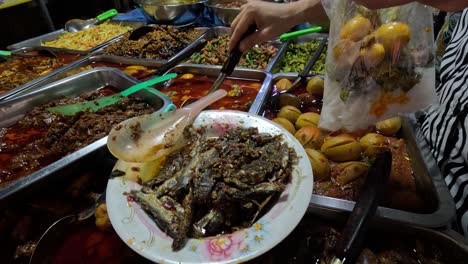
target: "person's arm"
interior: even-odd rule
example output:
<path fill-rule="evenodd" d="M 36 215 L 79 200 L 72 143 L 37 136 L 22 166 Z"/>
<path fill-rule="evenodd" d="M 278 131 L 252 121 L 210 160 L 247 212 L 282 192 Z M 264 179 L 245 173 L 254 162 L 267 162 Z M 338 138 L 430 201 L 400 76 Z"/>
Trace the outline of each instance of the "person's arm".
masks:
<path fill-rule="evenodd" d="M 328 19 L 319 0 L 300 0 L 300 1 L 287 4 L 278 4 L 261 1 L 250 1 L 241 7 L 241 11 L 231 25 L 232 31 L 232 35 L 230 43 L 230 50 L 232 50 L 242 35 L 252 23 L 257 25 L 257 32 L 248 37 L 239 44 L 242 51 L 248 50 L 256 44 L 276 38 L 296 25 L 305 22 L 310 22 L 317 25 L 324 25 L 328 23 Z M 466 0 L 421 0 L 420 2 L 424 4 L 429 5 L 444 11 L 459 11 L 468 7 Z M 356 2 L 371 9 L 383 8 L 405 4 L 411 2 L 410 0 L 356 0 Z"/>
<path fill-rule="evenodd" d="M 440 10 L 449 12 L 460 11 L 464 9 L 464 8 L 468 8 L 468 2 L 465 0 L 421 0 L 417 1 L 425 5 L 431 6 Z M 371 9 L 377 9 L 389 7 L 406 4 L 413 1 L 407 0 L 390 0 L 392 1 L 386 0 L 355 0 L 356 3 L 363 5 Z"/>
<path fill-rule="evenodd" d="M 312 22 L 317 25 L 327 25 L 328 19 L 322 7 L 320 0 L 299 0 L 301 1 L 284 4 L 279 4 L 262 1 L 250 1 L 242 6 L 240 14 L 236 18 L 231 25 L 232 33 L 230 44 L 231 51 L 242 35 L 251 24 L 256 24 L 257 32 L 249 36 L 240 43 L 240 49 L 244 51 L 252 48 L 255 44 L 267 41 L 275 38 L 297 25 L 304 22 Z"/>

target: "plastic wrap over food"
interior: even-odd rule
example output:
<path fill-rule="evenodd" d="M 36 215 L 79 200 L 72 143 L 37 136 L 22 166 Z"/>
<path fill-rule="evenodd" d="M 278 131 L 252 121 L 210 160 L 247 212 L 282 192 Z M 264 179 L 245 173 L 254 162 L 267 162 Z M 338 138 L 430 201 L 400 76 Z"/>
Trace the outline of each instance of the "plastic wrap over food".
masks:
<path fill-rule="evenodd" d="M 431 8 L 417 3 L 412 3 L 396 7 L 374 10 L 368 9 L 348 0 L 321 0 L 331 22 L 326 63 L 324 101 L 319 126 L 324 129 L 333 130 L 343 129 L 350 131 L 365 128 L 381 120 L 401 114 L 420 110 L 436 102 L 433 45 L 433 29 Z"/>

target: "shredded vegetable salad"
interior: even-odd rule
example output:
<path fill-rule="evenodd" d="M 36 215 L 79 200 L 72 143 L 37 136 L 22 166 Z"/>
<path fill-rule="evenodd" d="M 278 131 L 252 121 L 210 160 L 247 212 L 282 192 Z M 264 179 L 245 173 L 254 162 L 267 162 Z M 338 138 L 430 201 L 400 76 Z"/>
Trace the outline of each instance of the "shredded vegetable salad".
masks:
<path fill-rule="evenodd" d="M 106 41 L 132 30 L 132 28 L 127 26 L 123 26 L 118 24 L 111 24 L 105 21 L 105 23 L 98 25 L 76 32 L 71 33 L 69 32 L 64 32 L 58 39 L 48 42 L 41 43 L 43 46 L 47 46 L 51 47 L 71 49 L 78 50 L 88 50 Z"/>

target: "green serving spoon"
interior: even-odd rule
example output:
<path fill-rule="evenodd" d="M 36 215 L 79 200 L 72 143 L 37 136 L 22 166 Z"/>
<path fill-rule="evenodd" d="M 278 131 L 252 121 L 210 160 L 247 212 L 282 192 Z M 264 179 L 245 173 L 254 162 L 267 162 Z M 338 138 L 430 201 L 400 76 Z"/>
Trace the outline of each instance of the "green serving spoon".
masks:
<path fill-rule="evenodd" d="M 80 31 L 86 28 L 88 28 L 92 26 L 97 23 L 112 17 L 118 14 L 118 11 L 115 9 L 111 9 L 101 14 L 94 18 L 86 20 L 76 19 L 74 19 L 67 21 L 64 27 L 66 31 L 71 32 L 75 32 Z"/>
<path fill-rule="evenodd" d="M 279 40 L 282 42 L 286 41 L 290 39 L 295 38 L 300 36 L 318 32 L 322 31 L 322 27 L 318 26 L 317 27 L 313 27 L 305 29 L 292 32 L 283 34 L 280 36 Z"/>
<path fill-rule="evenodd" d="M 74 115 L 79 112 L 86 111 L 91 111 L 93 112 L 115 103 L 119 101 L 123 98 L 157 83 L 163 82 L 176 77 L 178 75 L 174 73 L 170 73 L 159 77 L 154 78 L 138 84 L 134 85 L 123 91 L 111 96 L 104 97 L 91 101 L 84 102 L 73 104 L 57 106 L 47 108 L 48 111 L 55 113 L 61 114 L 67 116 Z"/>

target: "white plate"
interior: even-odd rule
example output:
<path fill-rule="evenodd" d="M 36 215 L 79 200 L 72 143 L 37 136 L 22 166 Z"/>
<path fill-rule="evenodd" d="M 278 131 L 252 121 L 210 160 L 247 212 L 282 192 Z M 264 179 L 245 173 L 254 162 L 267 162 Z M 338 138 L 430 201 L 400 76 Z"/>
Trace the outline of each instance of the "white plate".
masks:
<path fill-rule="evenodd" d="M 141 187 L 131 179 L 138 173 L 136 169 L 131 170 L 134 165 L 120 161 L 113 167 L 127 173 L 124 177 L 119 177 L 109 180 L 106 192 L 106 199 L 108 212 L 112 225 L 122 240 L 137 253 L 150 260 L 160 263 L 238 263 L 252 259 L 264 253 L 282 241 L 297 225 L 305 213 L 311 197 L 313 184 L 313 176 L 311 166 L 303 147 L 295 138 L 282 127 L 271 121 L 261 117 L 238 111 L 216 111 L 203 111 L 194 122 L 194 127 L 209 126 L 207 133 L 218 137 L 227 130 L 240 126 L 245 127 L 257 127 L 260 133 L 281 134 L 286 143 L 295 150 L 299 158 L 298 165 L 294 168 L 290 182 L 274 206 L 251 227 L 229 234 L 201 239 L 189 239 L 184 248 L 176 252 L 171 249 L 172 239 L 159 229 L 150 217 L 134 202 L 129 202 L 124 193 Z"/>

